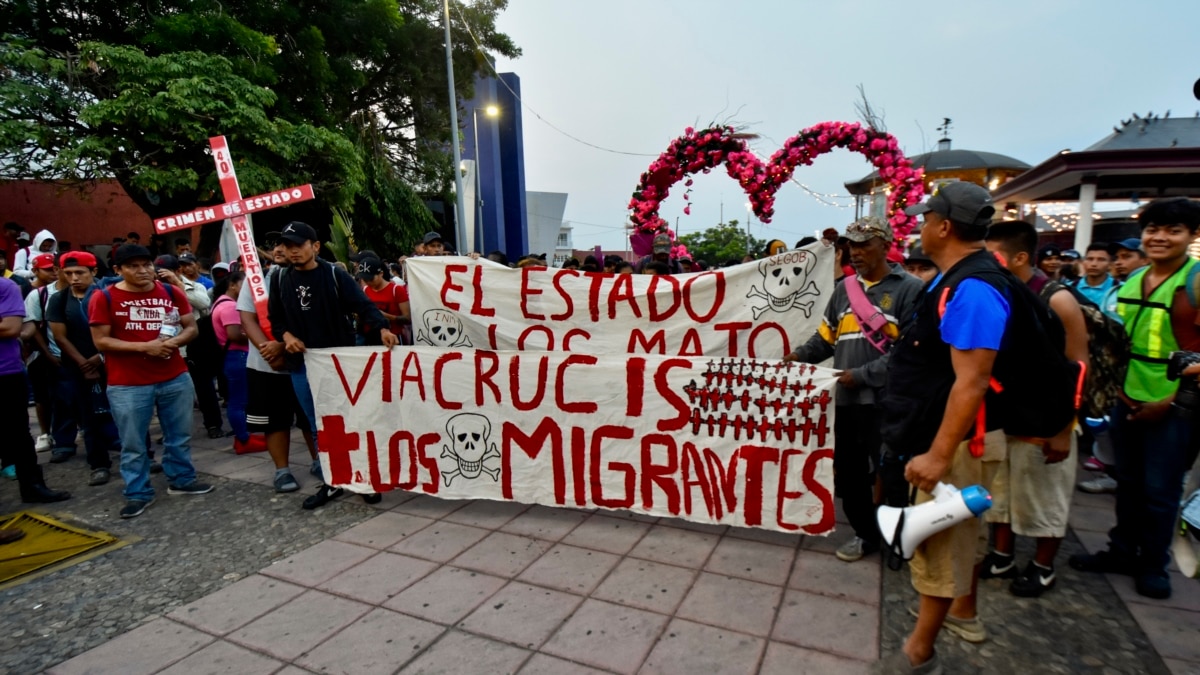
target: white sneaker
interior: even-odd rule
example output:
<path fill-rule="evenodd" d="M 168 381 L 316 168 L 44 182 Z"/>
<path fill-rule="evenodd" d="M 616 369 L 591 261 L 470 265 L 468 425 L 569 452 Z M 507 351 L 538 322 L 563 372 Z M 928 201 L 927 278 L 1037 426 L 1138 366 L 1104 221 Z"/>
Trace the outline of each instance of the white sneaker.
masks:
<path fill-rule="evenodd" d="M 878 549 L 868 546 L 864 540 L 855 536 L 838 548 L 835 555 L 839 559 L 846 562 L 853 562 L 861 559 L 866 555 L 873 552 Z"/>
<path fill-rule="evenodd" d="M 1092 494 L 1104 494 L 1115 493 L 1117 486 L 1117 482 L 1114 478 L 1107 476 L 1102 477 L 1079 483 L 1078 487 L 1081 491 Z"/>
<path fill-rule="evenodd" d="M 38 436 L 36 441 L 35 448 L 37 452 L 47 452 L 51 450 L 53 444 L 52 437 L 48 434 L 43 434 Z"/>

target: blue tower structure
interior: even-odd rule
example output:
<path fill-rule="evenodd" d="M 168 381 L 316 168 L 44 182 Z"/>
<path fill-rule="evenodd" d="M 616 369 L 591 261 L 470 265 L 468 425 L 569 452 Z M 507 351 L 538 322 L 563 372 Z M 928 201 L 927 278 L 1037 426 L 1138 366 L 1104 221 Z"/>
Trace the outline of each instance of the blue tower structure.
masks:
<path fill-rule="evenodd" d="M 474 98 L 463 102 L 463 158 L 477 161 L 480 203 L 466 204 L 467 210 L 476 209 L 476 248 L 484 254 L 499 249 L 513 258 L 528 252 L 528 228 L 526 209 L 522 122 L 522 109 L 519 99 L 521 79 L 514 73 L 503 73 L 498 77 L 476 77 Z M 489 106 L 496 106 L 499 114 L 490 117 L 486 112 Z"/>

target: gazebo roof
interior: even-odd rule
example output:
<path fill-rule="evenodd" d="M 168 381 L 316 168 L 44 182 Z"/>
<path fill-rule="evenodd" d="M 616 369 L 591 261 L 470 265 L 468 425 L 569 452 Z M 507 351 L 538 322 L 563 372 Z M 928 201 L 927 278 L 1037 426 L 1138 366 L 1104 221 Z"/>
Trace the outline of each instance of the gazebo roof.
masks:
<path fill-rule="evenodd" d="M 1144 149 L 1179 147 L 1200 147 L 1200 116 L 1170 119 L 1168 110 L 1166 118 L 1142 118 L 1135 116 L 1123 121 L 1121 127 L 1113 126 L 1113 133 L 1089 147 L 1084 151 Z"/>
<path fill-rule="evenodd" d="M 1025 170 L 1030 168 L 1029 164 L 1008 156 L 997 153 L 963 149 L 950 149 L 948 139 L 942 139 L 939 143 L 939 149 L 931 152 L 915 155 L 910 158 L 915 168 L 924 168 L 926 176 L 932 174 L 957 171 L 1000 169 Z M 867 194 L 880 179 L 878 170 L 856 181 L 844 184 L 851 194 Z"/>
<path fill-rule="evenodd" d="M 1097 200 L 1151 199 L 1168 196 L 1200 197 L 1200 117 L 1182 118 L 1142 118 L 1135 116 L 1114 127 L 1114 132 L 1081 152 L 1063 151 L 999 187 L 992 195 L 996 202 L 1078 201 L 1082 183 L 1095 183 Z"/>

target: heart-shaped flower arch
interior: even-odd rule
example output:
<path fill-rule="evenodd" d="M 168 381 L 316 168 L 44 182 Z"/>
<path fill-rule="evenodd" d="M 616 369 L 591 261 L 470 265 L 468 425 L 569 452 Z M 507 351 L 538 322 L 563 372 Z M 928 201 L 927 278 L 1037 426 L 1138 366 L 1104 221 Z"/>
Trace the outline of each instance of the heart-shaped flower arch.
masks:
<path fill-rule="evenodd" d="M 629 206 L 638 241 L 659 232 L 671 232 L 666 222 L 658 215 L 660 204 L 669 194 L 672 186 L 684 179 L 689 187 L 693 182 L 687 176 L 700 172 L 707 173 L 723 163 L 729 175 L 737 180 L 748 196 L 753 211 L 762 222 L 770 222 L 774 214 L 775 192 L 789 180 L 798 165 L 812 165 L 815 158 L 835 148 L 845 148 L 862 154 L 868 158 L 891 188 L 888 197 L 888 217 L 899 242 L 915 228 L 916 218 L 902 213 L 905 208 L 919 202 L 924 194 L 923 171 L 912 167 L 912 163 L 899 149 L 897 140 L 889 134 L 855 123 L 830 121 L 809 127 L 791 138 L 764 164 L 746 147 L 745 136 L 728 126 L 710 128 L 698 131 L 688 127 L 682 137 L 676 138 L 642 175 Z M 690 207 L 684 207 L 684 213 L 690 213 Z"/>

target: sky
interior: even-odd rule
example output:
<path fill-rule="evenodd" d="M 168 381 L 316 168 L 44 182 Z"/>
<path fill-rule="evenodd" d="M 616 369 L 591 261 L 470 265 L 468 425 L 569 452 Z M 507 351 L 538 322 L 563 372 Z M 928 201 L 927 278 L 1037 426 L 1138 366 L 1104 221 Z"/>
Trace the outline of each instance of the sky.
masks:
<path fill-rule="evenodd" d="M 572 222 L 575 248 L 625 249 L 628 202 L 642 172 L 687 127 L 724 122 L 761 136 L 750 145 L 764 159 L 803 128 L 828 120 L 858 121 L 859 84 L 907 155 L 932 150 L 943 118 L 951 118 L 953 147 L 1003 153 L 1035 166 L 1065 148 L 1081 150 L 1111 133 L 1112 127 L 1135 111 L 1194 116 L 1200 108 L 1191 91 L 1200 71 L 1195 49 L 1200 1 L 1015 0 L 984 2 L 904 3 L 878 0 L 512 0 L 496 23 L 524 51 L 520 59 L 498 59 L 497 70 L 521 76 L 526 190 L 569 193 L 564 219 Z M 843 183 L 864 177 L 873 167 L 859 154 L 837 149 L 793 176 L 816 193 L 839 196 L 819 200 L 794 183 L 779 190 L 773 222 L 750 221 L 751 234 L 761 239 L 779 238 L 789 243 L 829 226 L 842 230 L 855 215 Z M 682 233 L 699 232 L 725 219 L 747 223 L 747 198 L 722 169 L 697 178 L 691 194 L 691 216 L 683 215 L 682 185 L 674 189 L 659 213 Z M 599 147 L 602 151 L 568 138 L 553 127 Z"/>

